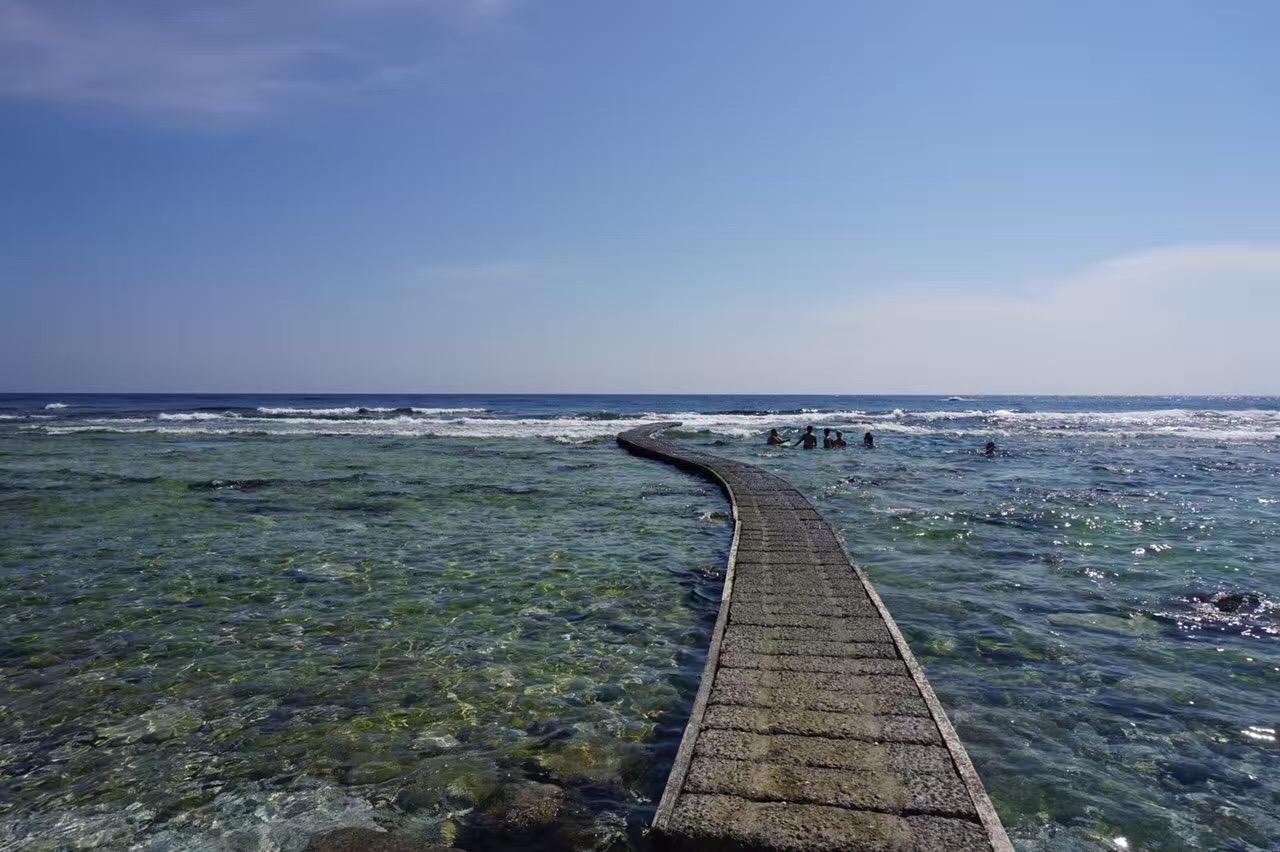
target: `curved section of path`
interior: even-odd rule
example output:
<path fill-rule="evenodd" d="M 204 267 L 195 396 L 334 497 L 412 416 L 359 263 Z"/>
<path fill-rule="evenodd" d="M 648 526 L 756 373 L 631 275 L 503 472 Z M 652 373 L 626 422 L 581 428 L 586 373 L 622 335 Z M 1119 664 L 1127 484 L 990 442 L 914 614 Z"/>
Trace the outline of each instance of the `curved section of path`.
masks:
<path fill-rule="evenodd" d="M 895 623 L 862 570 L 853 564 L 840 537 L 802 494 L 782 478 L 753 466 L 681 447 L 659 436 L 671 423 L 643 426 L 618 435 L 619 444 L 633 453 L 670 463 L 718 482 L 731 500 L 735 525 L 722 601 L 697 697 L 654 821 L 654 831 L 669 848 L 703 850 L 1013 850 L 964 748 Z"/>

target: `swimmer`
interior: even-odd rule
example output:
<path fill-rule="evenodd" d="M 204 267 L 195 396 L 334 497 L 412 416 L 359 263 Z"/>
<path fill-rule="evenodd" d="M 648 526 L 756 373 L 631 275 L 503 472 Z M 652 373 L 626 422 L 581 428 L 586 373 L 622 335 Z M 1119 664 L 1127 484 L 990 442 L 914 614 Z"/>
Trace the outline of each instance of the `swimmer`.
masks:
<path fill-rule="evenodd" d="M 842 438 L 842 431 L 836 430 L 835 434 L 836 436 L 834 440 L 834 447 L 838 449 L 842 449 L 847 447 L 847 442 Z"/>
<path fill-rule="evenodd" d="M 823 435 L 823 449 L 831 449 L 835 447 L 834 439 L 831 436 L 831 428 L 824 428 Z"/>
<path fill-rule="evenodd" d="M 807 426 L 804 433 L 801 436 L 792 446 L 796 446 L 802 444 L 804 449 L 809 450 L 817 449 L 817 438 L 813 433 L 813 426 Z"/>
<path fill-rule="evenodd" d="M 863 437 L 863 445 L 865 449 L 874 449 L 875 447 L 873 434 L 868 430 Z"/>
<path fill-rule="evenodd" d="M 982 453 L 984 456 L 993 457 L 997 454 L 997 444 L 993 441 L 988 441 Z"/>
<path fill-rule="evenodd" d="M 767 439 L 767 445 L 783 445 L 785 442 L 778 432 L 776 428 L 771 429 Z"/>

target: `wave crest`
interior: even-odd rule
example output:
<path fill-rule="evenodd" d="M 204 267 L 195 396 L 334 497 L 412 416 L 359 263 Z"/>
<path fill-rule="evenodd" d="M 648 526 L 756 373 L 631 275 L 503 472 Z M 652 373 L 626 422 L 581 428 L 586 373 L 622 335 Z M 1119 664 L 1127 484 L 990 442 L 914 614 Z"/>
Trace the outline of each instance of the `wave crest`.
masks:
<path fill-rule="evenodd" d="M 157 415 L 157 420 L 166 421 L 212 421 L 237 417 L 233 413 L 219 414 L 207 412 L 184 412 L 182 413 L 161 413 Z"/>
<path fill-rule="evenodd" d="M 918 436 L 1080 436 L 1104 439 L 1157 438 L 1232 441 L 1280 439 L 1280 411 L 1261 409 L 1227 410 L 1172 409 L 1118 412 L 1026 412 L 1007 409 L 862 411 L 790 412 L 630 412 L 588 411 L 570 415 L 503 417 L 475 408 L 341 408 L 262 408 L 253 413 L 193 411 L 161 413 L 150 418 L 135 417 L 76 421 L 63 418 L 52 424 L 18 427 L 58 434 L 92 430 L 170 432 L 181 426 L 185 435 L 195 430 L 210 434 L 331 435 L 461 438 L 477 440 L 543 438 L 572 443 L 612 438 L 626 423 L 648 421 L 681 421 L 680 431 L 687 434 L 709 433 L 728 438 L 755 439 L 775 428 L 791 433 L 807 425 L 837 429 L 855 435 L 865 432 Z"/>

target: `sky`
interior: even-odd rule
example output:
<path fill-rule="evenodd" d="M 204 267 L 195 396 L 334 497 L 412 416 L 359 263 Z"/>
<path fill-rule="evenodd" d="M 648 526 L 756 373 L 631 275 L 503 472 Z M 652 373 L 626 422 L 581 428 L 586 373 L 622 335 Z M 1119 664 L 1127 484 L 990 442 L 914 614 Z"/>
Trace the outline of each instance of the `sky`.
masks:
<path fill-rule="evenodd" d="M 802 4 L 569 0 L 0 0 L 0 391 L 920 393 L 1280 393 L 1280 4 L 1272 2 L 810 2 Z"/>

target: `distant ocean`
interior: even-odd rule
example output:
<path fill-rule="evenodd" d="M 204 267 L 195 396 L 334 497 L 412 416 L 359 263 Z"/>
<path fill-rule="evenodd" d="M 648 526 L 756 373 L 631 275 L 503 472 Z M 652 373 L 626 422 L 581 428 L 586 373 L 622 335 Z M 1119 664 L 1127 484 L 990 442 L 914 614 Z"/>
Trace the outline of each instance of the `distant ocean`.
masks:
<path fill-rule="evenodd" d="M 680 420 L 679 439 L 786 475 L 841 529 L 919 656 L 1019 849 L 1275 850 L 1280 833 L 1280 399 L 1234 397 L 61 395 L 0 395 L 0 849 L 302 850 L 311 834 L 339 826 L 378 826 L 469 850 L 494 845 L 504 788 L 533 780 L 565 791 L 560 827 L 542 838 L 551 849 L 639 849 L 696 690 L 731 537 L 725 499 L 707 483 L 619 451 L 612 436 L 643 420 Z M 849 450 L 809 452 L 763 445 L 770 427 L 791 435 L 804 424 L 844 430 Z M 988 439 L 1001 449 L 994 459 L 978 454 Z M 874 432 L 877 450 L 861 449 L 863 432 Z"/>

